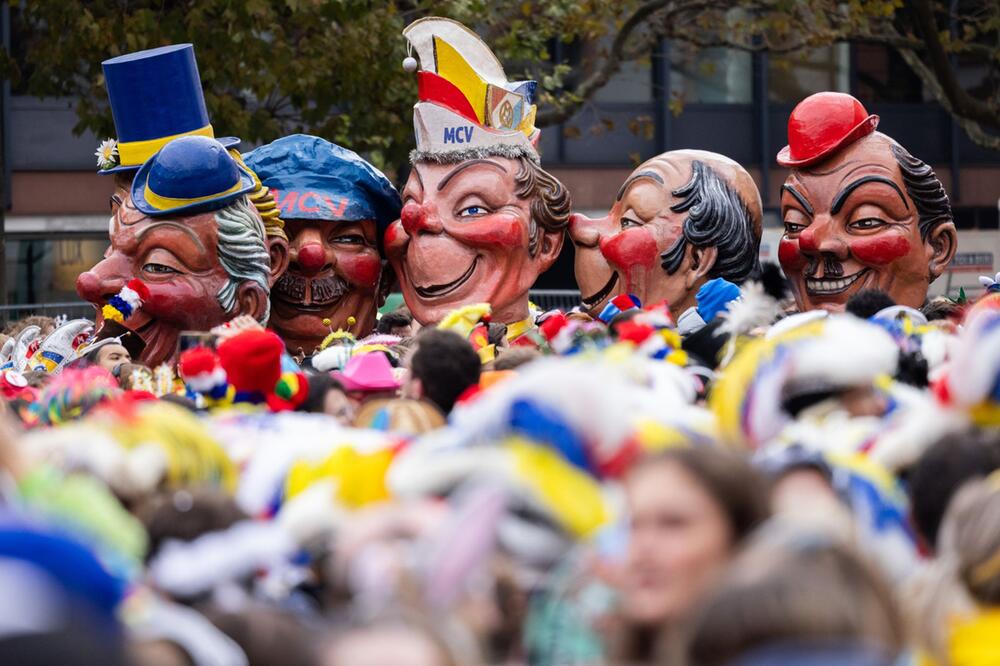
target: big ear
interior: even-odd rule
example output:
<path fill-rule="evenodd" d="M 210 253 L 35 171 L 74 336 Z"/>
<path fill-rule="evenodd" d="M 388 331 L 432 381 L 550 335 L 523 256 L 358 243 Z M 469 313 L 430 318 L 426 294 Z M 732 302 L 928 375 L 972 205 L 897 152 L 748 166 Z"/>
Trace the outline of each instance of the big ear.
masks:
<path fill-rule="evenodd" d="M 563 230 L 557 231 L 546 231 L 539 226 L 542 231 L 540 239 L 540 244 L 537 259 L 541 268 L 541 273 L 549 269 L 555 262 L 559 256 L 565 239 L 565 233 Z"/>
<path fill-rule="evenodd" d="M 287 269 L 290 261 L 289 244 L 287 240 L 282 237 L 271 236 L 267 238 L 270 261 L 270 277 L 269 282 L 271 287 L 282 276 Z"/>
<path fill-rule="evenodd" d="M 689 256 L 688 269 L 685 275 L 685 286 L 689 290 L 705 281 L 708 275 L 714 267 L 718 257 L 718 249 L 714 246 L 697 247 L 688 242 L 688 250 Z"/>
<path fill-rule="evenodd" d="M 936 226 L 929 234 L 925 241 L 925 249 L 927 250 L 929 279 L 932 282 L 944 272 L 957 251 L 957 230 L 952 222 L 947 222 Z"/>
<path fill-rule="evenodd" d="M 233 318 L 240 315 L 249 315 L 259 322 L 265 322 L 268 314 L 268 296 L 264 289 L 256 282 L 251 280 L 245 280 L 239 286 L 237 290 L 237 312 L 233 314 Z"/>

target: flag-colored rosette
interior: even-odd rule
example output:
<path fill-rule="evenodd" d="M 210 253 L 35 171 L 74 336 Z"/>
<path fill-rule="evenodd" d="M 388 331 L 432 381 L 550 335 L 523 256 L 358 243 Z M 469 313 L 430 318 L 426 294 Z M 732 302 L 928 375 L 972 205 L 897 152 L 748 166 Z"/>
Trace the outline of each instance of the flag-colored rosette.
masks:
<path fill-rule="evenodd" d="M 122 323 L 141 307 L 143 302 L 148 300 L 150 296 L 149 288 L 139 279 L 132 279 L 116 295 L 111 297 L 108 303 L 102 309 L 102 315 L 104 319 Z"/>

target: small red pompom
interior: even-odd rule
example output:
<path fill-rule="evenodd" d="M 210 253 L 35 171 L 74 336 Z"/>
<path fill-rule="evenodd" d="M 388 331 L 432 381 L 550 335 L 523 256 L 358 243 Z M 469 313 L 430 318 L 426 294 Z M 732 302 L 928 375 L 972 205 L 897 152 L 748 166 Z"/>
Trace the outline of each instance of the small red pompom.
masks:
<path fill-rule="evenodd" d="M 561 312 L 557 312 L 547 317 L 541 324 L 539 328 L 546 340 L 550 341 L 558 334 L 561 329 L 567 325 L 569 320 L 565 314 Z"/>
<path fill-rule="evenodd" d="M 134 278 L 127 283 L 127 287 L 131 289 L 137 293 L 142 301 L 148 300 L 150 296 L 150 292 L 148 286 L 141 280 L 137 278 Z"/>
<path fill-rule="evenodd" d="M 185 351 L 181 354 L 179 362 L 179 370 L 182 378 L 187 379 L 205 374 L 210 374 L 219 364 L 219 358 L 213 351 L 205 347 L 199 347 Z"/>
<path fill-rule="evenodd" d="M 626 341 L 630 341 L 639 346 L 654 333 L 654 328 L 648 325 L 640 324 L 630 321 L 620 323 L 616 328 L 619 340 Z"/>

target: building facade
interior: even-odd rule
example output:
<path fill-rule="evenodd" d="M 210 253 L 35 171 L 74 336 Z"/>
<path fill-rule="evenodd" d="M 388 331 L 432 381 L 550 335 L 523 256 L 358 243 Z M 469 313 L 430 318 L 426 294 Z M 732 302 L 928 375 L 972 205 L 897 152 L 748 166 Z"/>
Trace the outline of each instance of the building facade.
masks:
<path fill-rule="evenodd" d="M 819 90 L 850 91 L 881 117 L 880 128 L 900 141 L 915 155 L 932 164 L 950 193 L 960 234 L 959 254 L 952 269 L 932 287 L 936 293 L 957 293 L 960 287 L 975 285 L 977 274 L 995 272 L 1000 249 L 1000 154 L 973 145 L 942 108 L 925 95 L 918 80 L 894 52 L 878 46 L 838 45 L 793 56 L 774 57 L 725 49 L 694 50 L 665 42 L 646 63 L 630 63 L 567 123 L 543 129 L 541 150 L 546 167 L 570 188 L 576 209 L 591 214 L 605 213 L 621 183 L 637 162 L 669 149 L 696 148 L 722 153 L 746 165 L 761 189 L 766 208 L 762 259 L 774 261 L 780 230 L 777 207 L 779 187 L 785 175 L 773 159 L 786 140 L 785 124 L 794 103 Z M 96 174 L 94 152 L 100 138 L 88 133 L 77 136 L 72 131 L 77 122 L 70 100 L 44 100 L 18 95 L 16 90 L 6 99 L 6 156 L 9 206 L 5 220 L 7 304 L 76 302 L 75 276 L 98 261 L 106 248 L 111 180 Z M 537 285 L 549 289 L 574 289 L 571 244 L 567 243 L 560 261 Z M 976 86 L 976 70 L 969 70 L 965 84 Z M 555 53 L 557 58 L 571 60 L 574 54 Z"/>

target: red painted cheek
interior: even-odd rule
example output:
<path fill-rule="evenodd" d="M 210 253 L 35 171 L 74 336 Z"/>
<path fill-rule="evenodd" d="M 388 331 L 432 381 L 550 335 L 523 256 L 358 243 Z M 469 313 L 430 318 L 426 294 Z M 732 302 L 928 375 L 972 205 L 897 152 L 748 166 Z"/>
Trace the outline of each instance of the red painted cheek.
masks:
<path fill-rule="evenodd" d="M 401 221 L 397 221 L 390 224 L 385 231 L 383 237 L 383 244 L 387 247 L 397 245 L 405 234 L 403 230 Z"/>
<path fill-rule="evenodd" d="M 893 234 L 882 234 L 850 241 L 851 254 L 864 263 L 872 265 L 883 265 L 888 264 L 908 254 L 911 248 L 910 242 L 904 236 Z"/>
<path fill-rule="evenodd" d="M 525 246 L 527 224 L 523 219 L 515 215 L 499 213 L 480 218 L 474 221 L 461 223 L 453 228 L 449 228 L 449 233 L 459 241 L 469 245 L 483 247 L 497 246 L 509 249 Z"/>
<path fill-rule="evenodd" d="M 801 269 L 806 263 L 805 259 L 800 250 L 798 241 L 784 238 L 780 240 L 778 247 L 778 255 L 779 263 L 786 272 L 797 269 Z"/>
<path fill-rule="evenodd" d="M 197 330 L 205 330 L 220 323 L 221 308 L 216 297 L 224 282 L 221 278 L 217 280 L 210 276 L 199 276 L 189 279 L 179 279 L 167 284 L 147 283 L 150 290 L 150 298 L 142 305 L 142 311 L 148 315 L 184 329 Z"/>
<path fill-rule="evenodd" d="M 649 268 L 655 265 L 659 255 L 655 240 L 650 232 L 644 228 L 633 228 L 602 240 L 600 244 L 602 254 L 613 264 L 619 268 L 628 268 L 639 265 Z"/>
<path fill-rule="evenodd" d="M 350 282 L 357 285 L 372 287 L 376 284 L 381 270 L 381 262 L 377 257 L 367 253 L 338 256 L 337 261 L 338 271 Z"/>

